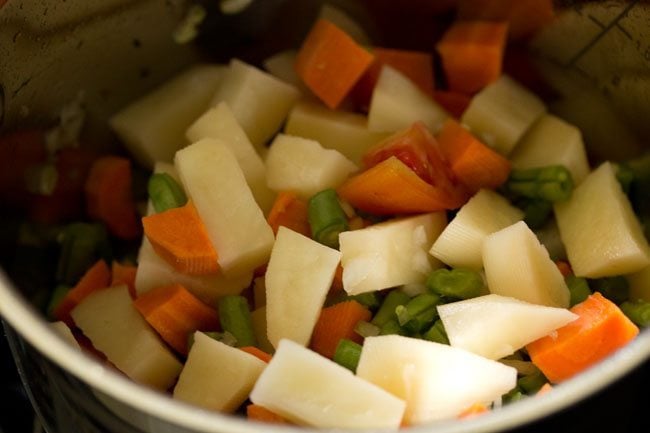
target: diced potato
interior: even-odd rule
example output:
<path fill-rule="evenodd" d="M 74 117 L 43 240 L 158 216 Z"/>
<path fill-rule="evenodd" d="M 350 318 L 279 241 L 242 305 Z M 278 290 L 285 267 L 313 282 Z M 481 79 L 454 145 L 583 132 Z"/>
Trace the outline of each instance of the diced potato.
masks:
<path fill-rule="evenodd" d="M 252 144 L 239 124 L 232 111 L 225 102 L 221 102 L 215 107 L 209 109 L 190 126 L 186 132 L 186 136 L 191 144 L 205 138 L 221 139 L 234 154 L 240 166 L 248 184 L 258 204 L 265 214 L 269 211 L 276 195 L 266 186 L 266 170 L 264 162 Z"/>
<path fill-rule="evenodd" d="M 256 381 L 266 366 L 265 362 L 252 355 L 237 348 L 229 346 L 208 336 L 198 330 L 194 335 L 194 340 L 186 361 L 173 392 L 173 398 L 206 408 L 228 413 L 235 411 L 247 398 Z"/>
<path fill-rule="evenodd" d="M 309 102 L 302 102 L 295 105 L 289 114 L 284 130 L 286 134 L 303 137 L 317 141 L 325 148 L 336 150 L 356 164 L 360 164 L 364 153 L 371 147 L 386 138 L 390 134 L 382 132 L 371 132 L 368 128 L 368 118 L 362 114 L 330 109 L 321 104 Z"/>
<path fill-rule="evenodd" d="M 547 251 L 534 234 L 522 220 L 488 236 L 485 240 L 483 246 L 483 261 L 488 287 L 491 293 L 515 298 L 530 303 L 562 308 L 568 308 L 570 297 L 569 291 L 564 279 L 557 265 L 551 260 Z"/>
<path fill-rule="evenodd" d="M 134 381 L 161 390 L 166 390 L 172 385 L 181 371 L 182 365 L 134 307 L 126 285 L 121 285 L 100 290 L 89 295 L 71 311 L 71 315 L 75 323 L 90 340 L 95 348 L 103 353 L 110 362 Z"/>
<path fill-rule="evenodd" d="M 340 252 L 280 225 L 267 268 L 265 279 L 266 293 L 267 331 L 268 339 L 276 348 L 281 339 L 286 338 L 303 345 L 308 344 L 331 284 L 341 256 Z"/>
<path fill-rule="evenodd" d="M 575 185 L 579 184 L 588 174 L 590 169 L 580 129 L 557 117 L 546 113 L 535 123 L 516 146 L 510 156 L 513 168 L 522 169 L 541 167 L 551 165 L 561 165 L 567 168 L 570 172 Z"/>
<path fill-rule="evenodd" d="M 429 248 L 445 227 L 447 221 L 445 212 L 432 213 L 392 220 L 369 226 L 363 229 L 344 232 L 339 235 L 344 289 L 349 295 L 380 290 L 400 285 L 415 283 L 423 283 L 431 270 L 441 266 L 440 262 L 428 254 Z"/>
<path fill-rule="evenodd" d="M 412 425 L 455 417 L 475 403 L 488 404 L 498 399 L 516 385 L 517 371 L 513 368 L 457 348 L 424 340 L 394 335 L 366 337 L 357 369 L 357 376 L 377 385 L 394 395 L 406 401 L 405 423 Z"/>
<path fill-rule="evenodd" d="M 229 68 L 213 98 L 210 104 L 214 106 L 223 101 L 228 104 L 234 115 L 252 143 L 262 156 L 265 144 L 280 128 L 292 106 L 300 98 L 300 92 L 294 87 L 253 66 L 236 59 L 230 62 Z"/>
<path fill-rule="evenodd" d="M 264 351 L 270 354 L 274 353 L 275 349 L 268 339 L 267 331 L 266 306 L 263 306 L 256 309 L 251 312 L 251 320 L 255 336 L 258 343 L 259 348 Z"/>
<path fill-rule="evenodd" d="M 562 239 L 567 251 L 568 258 L 574 272 L 578 276 L 594 278 L 632 273 L 639 271 L 650 264 L 650 248 L 630 203 L 616 178 L 614 166 L 609 162 L 605 162 L 592 172 L 573 192 L 572 196 L 569 200 L 554 204 L 555 214 Z"/>
<path fill-rule="evenodd" d="M 647 266 L 638 272 L 631 274 L 625 276 L 629 284 L 630 288 L 630 300 L 644 300 L 650 302 L 650 266 Z"/>
<path fill-rule="evenodd" d="M 63 340 L 67 341 L 69 343 L 74 347 L 78 349 L 82 349 L 74 336 L 69 326 L 65 322 L 61 321 L 51 322 L 50 326 L 51 326 L 57 334 L 61 336 Z"/>
<path fill-rule="evenodd" d="M 508 76 L 503 74 L 498 80 L 487 86 L 472 98 L 470 104 L 464 112 L 461 119 L 464 124 L 485 143 L 503 155 L 509 155 L 512 150 L 520 139 L 533 124 L 547 110 L 544 104 L 538 97 Z"/>
<path fill-rule="evenodd" d="M 529 303 L 513 298 L 492 294 L 440 305 L 437 308 L 451 345 L 491 359 L 496 360 L 512 354 L 527 344 L 544 336 L 576 319 L 577 315 L 564 308 L 551 307 Z"/>
<path fill-rule="evenodd" d="M 110 126 L 122 140 L 132 155 L 143 165 L 151 168 L 156 161 L 171 162 L 176 151 L 185 145 L 184 133 L 187 128 L 208 106 L 226 70 L 226 66 L 214 65 L 200 65 L 192 67 L 129 105 L 113 115 L 109 121 Z"/>
<path fill-rule="evenodd" d="M 136 293 L 141 294 L 157 287 L 173 284 L 180 284 L 202 301 L 209 305 L 215 305 L 218 299 L 224 296 L 240 294 L 244 288 L 248 287 L 252 279 L 252 272 L 229 278 L 220 273 L 213 275 L 190 275 L 179 272 L 157 254 L 148 239 L 144 236 L 138 255 L 138 264 L 135 282 Z"/>
<path fill-rule="evenodd" d="M 510 204 L 508 200 L 492 190 L 483 189 L 478 192 L 464 205 L 460 209 L 454 218 L 445 228 L 433 244 L 429 252 L 438 259 L 452 267 L 463 267 L 478 270 L 483 269 L 483 261 L 482 254 L 484 241 L 487 236 L 512 224 L 523 219 L 523 211 Z"/>
<path fill-rule="evenodd" d="M 368 120 L 368 129 L 373 132 L 393 132 L 407 128 L 416 121 L 421 121 L 434 133 L 439 130 L 443 123 L 449 116 L 443 108 L 409 79 L 400 72 L 389 66 L 383 65 L 373 92 L 369 109 Z"/>
<path fill-rule="evenodd" d="M 295 192 L 303 198 L 307 199 L 318 192 L 328 188 L 337 188 L 352 173 L 358 169 L 356 165 L 336 150 L 323 148 L 318 142 L 300 137 L 283 134 L 278 134 L 271 144 L 266 160 L 267 168 L 267 185 L 276 192 L 287 190 Z"/>
<path fill-rule="evenodd" d="M 267 261 L 274 241 L 274 234 L 253 196 L 235 156 L 226 144 L 216 139 L 203 139 L 177 152 L 175 159 L 175 164 L 183 184 L 205 225 L 211 240 L 217 252 L 219 264 L 224 274 L 230 277 L 249 273 Z"/>
<path fill-rule="evenodd" d="M 290 340 L 282 340 L 273 358 L 258 380 L 250 396 L 251 402 L 263 406 L 287 419 L 299 424 L 323 428 L 388 429 L 397 429 L 401 423 L 405 405 L 404 401 L 378 387 L 356 376 L 347 369 L 320 355 Z"/>

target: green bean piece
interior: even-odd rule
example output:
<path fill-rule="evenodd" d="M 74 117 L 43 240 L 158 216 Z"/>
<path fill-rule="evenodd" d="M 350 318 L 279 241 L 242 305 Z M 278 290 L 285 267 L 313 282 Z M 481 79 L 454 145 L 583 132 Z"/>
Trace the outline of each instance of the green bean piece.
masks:
<path fill-rule="evenodd" d="M 483 293 L 485 286 L 482 276 L 477 272 L 472 270 L 460 268 L 450 269 L 441 268 L 433 271 L 428 276 L 425 284 L 432 293 L 442 296 L 455 299 L 468 299 L 479 296 Z"/>
<path fill-rule="evenodd" d="M 570 305 L 571 307 L 582 302 L 588 298 L 592 293 L 587 280 L 581 277 L 577 277 L 573 275 L 570 275 L 564 278 L 570 293 Z"/>
<path fill-rule="evenodd" d="M 355 342 L 348 339 L 341 339 L 337 345 L 333 358 L 334 362 L 346 368 L 355 373 L 361 356 L 362 346 Z"/>
<path fill-rule="evenodd" d="M 364 321 L 359 321 L 356 325 L 354 329 L 355 333 L 365 338 L 365 337 L 376 336 L 380 334 L 380 328 L 372 323 Z"/>
<path fill-rule="evenodd" d="M 406 331 L 400 326 L 398 321 L 396 318 L 392 318 L 380 325 L 380 330 L 379 335 L 407 335 Z"/>
<path fill-rule="evenodd" d="M 620 308 L 627 317 L 635 324 L 640 327 L 650 327 L 650 302 L 642 300 L 638 300 L 636 301 L 626 301 L 621 304 Z"/>
<path fill-rule="evenodd" d="M 626 163 L 615 163 L 616 178 L 621 186 L 626 195 L 630 193 L 631 186 L 635 179 L 635 174 L 631 167 Z"/>
<path fill-rule="evenodd" d="M 552 203 L 546 200 L 536 199 L 530 199 L 524 198 L 516 202 L 515 205 L 524 211 L 524 221 L 532 230 L 540 228 L 548 221 L 552 213 L 553 207 Z"/>
<path fill-rule="evenodd" d="M 541 371 L 537 371 L 536 373 L 530 374 L 522 377 L 517 380 L 517 385 L 520 390 L 529 395 L 535 394 L 548 380 Z"/>
<path fill-rule="evenodd" d="M 517 387 L 515 387 L 507 393 L 502 396 L 502 400 L 504 404 L 507 404 L 515 402 L 521 400 L 526 397 L 524 393 Z"/>
<path fill-rule="evenodd" d="M 398 289 L 394 289 L 389 292 L 384 299 L 380 307 L 372 319 L 371 323 L 380 327 L 381 327 L 387 322 L 394 319 L 396 320 L 395 311 L 396 307 L 400 305 L 404 305 L 409 302 L 410 298 L 406 293 Z"/>
<path fill-rule="evenodd" d="M 590 280 L 589 284 L 594 292 L 599 292 L 608 299 L 618 305 L 629 299 L 630 290 L 628 280 L 623 276 L 615 276 L 611 277 L 606 277 Z"/>
<path fill-rule="evenodd" d="M 354 300 L 358 302 L 364 306 L 372 310 L 380 306 L 381 301 L 379 295 L 375 292 L 367 292 L 359 294 L 348 296 L 347 299 Z"/>
<path fill-rule="evenodd" d="M 348 223 L 348 219 L 340 204 L 338 196 L 335 190 L 330 188 L 322 191 L 311 197 L 308 204 L 308 221 L 310 226 L 313 239 L 320 243 L 330 247 L 338 249 L 339 245 L 339 241 L 338 237 L 340 233 L 349 229 Z"/>
<path fill-rule="evenodd" d="M 257 346 L 256 338 L 254 334 L 249 306 L 246 298 L 238 295 L 228 295 L 220 299 L 218 303 L 218 309 L 219 317 L 223 331 L 231 333 L 236 339 L 236 347 Z"/>
<path fill-rule="evenodd" d="M 61 301 L 69 291 L 71 289 L 70 285 L 61 284 L 56 287 L 52 293 L 48 304 L 46 310 L 46 315 L 49 320 L 57 320 L 54 315 L 55 310 Z"/>
<path fill-rule="evenodd" d="M 111 253 L 111 248 L 107 231 L 104 225 L 97 223 L 71 223 L 65 227 L 59 237 L 59 241 L 61 244 L 61 251 L 57 267 L 57 280 L 63 284 L 74 285 L 81 277 L 90 266 L 100 258 L 110 261 Z"/>
<path fill-rule="evenodd" d="M 566 167 L 559 165 L 548 166 L 528 169 L 518 169 L 512 170 L 508 179 L 505 184 L 505 188 L 507 192 L 517 197 L 526 197 L 530 199 L 539 199 L 551 202 L 557 202 L 566 200 L 571 196 L 574 186 L 571 174 Z"/>
<path fill-rule="evenodd" d="M 156 212 L 159 213 L 173 208 L 177 208 L 185 205 L 187 201 L 187 197 L 183 189 L 173 177 L 167 173 L 153 173 L 149 179 L 147 187 L 149 196 Z"/>
<path fill-rule="evenodd" d="M 448 337 L 445 329 L 442 320 L 438 319 L 421 337 L 426 340 L 449 345 Z"/>
<path fill-rule="evenodd" d="M 440 302 L 440 297 L 431 293 L 424 293 L 413 298 L 405 305 L 400 305 L 396 307 L 395 312 L 399 325 L 403 327 L 407 332 L 412 333 L 419 332 L 434 322 L 438 315 L 436 307 Z"/>

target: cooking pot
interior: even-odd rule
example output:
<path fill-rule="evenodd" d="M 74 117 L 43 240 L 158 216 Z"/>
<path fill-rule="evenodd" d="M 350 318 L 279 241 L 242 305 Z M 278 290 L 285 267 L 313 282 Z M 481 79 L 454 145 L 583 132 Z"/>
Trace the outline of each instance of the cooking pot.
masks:
<path fill-rule="evenodd" d="M 106 119 L 133 98 L 142 95 L 188 65 L 210 54 L 210 60 L 224 61 L 237 54 L 255 63 L 281 46 L 299 41 L 322 1 L 257 0 L 237 14 L 212 13 L 204 24 L 206 36 L 193 43 L 180 43 L 171 36 L 193 2 L 178 0 L 31 0 L 0 0 L 0 132 L 35 125 L 50 124 L 64 103 L 74 100 L 82 93 L 86 115 L 85 137 L 96 146 L 116 146 L 115 140 L 106 126 Z M 594 150 L 592 158 L 624 158 L 639 153 L 650 133 L 650 34 L 650 4 L 639 1 L 615 1 L 593 2 L 568 1 L 557 2 L 558 18 L 529 45 L 545 82 L 565 101 L 551 108 L 580 127 Z M 31 293 L 0 272 L 0 316 L 22 379 L 39 418 L 48 432 L 230 432 L 253 433 L 261 427 L 236 417 L 211 412 L 170 399 L 167 395 L 139 386 L 69 345 L 54 332 L 31 301 Z M 410 432 L 482 432 L 503 431 L 534 422 L 576 404 L 621 379 L 650 359 L 650 331 L 644 330 L 633 342 L 591 369 L 542 396 L 525 400 L 464 422 L 450 421 L 409 428 Z M 330 1 L 366 26 L 370 34 L 382 36 L 366 8 L 373 2 Z M 454 1 L 436 2 L 439 20 L 448 20 Z M 264 430 L 287 433 L 295 428 L 269 425 Z M 275 42 L 268 39 L 271 23 L 275 29 Z M 204 3 L 210 10 L 218 7 L 216 0 Z M 395 2 L 408 9 L 406 2 Z"/>

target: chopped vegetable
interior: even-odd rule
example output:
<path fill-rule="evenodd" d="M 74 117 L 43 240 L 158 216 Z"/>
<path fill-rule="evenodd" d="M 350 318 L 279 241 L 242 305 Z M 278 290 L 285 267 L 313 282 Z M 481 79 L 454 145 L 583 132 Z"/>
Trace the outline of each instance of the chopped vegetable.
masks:
<path fill-rule="evenodd" d="M 238 295 L 228 295 L 220 299 L 218 303 L 218 308 L 219 318 L 223 330 L 231 333 L 237 340 L 236 347 L 257 346 L 257 340 L 254 332 L 249 305 L 245 297 Z"/>
<path fill-rule="evenodd" d="M 354 373 L 355 372 L 361 355 L 362 347 L 361 345 L 346 338 L 340 340 L 336 348 L 333 358 L 334 362 L 348 369 Z"/>
<path fill-rule="evenodd" d="M 434 320 L 438 317 L 436 307 L 440 302 L 440 297 L 434 294 L 428 293 L 424 293 L 411 299 L 404 305 L 400 305 L 396 307 L 395 312 L 399 324 L 409 332 L 420 332 L 429 325 L 433 324 Z"/>
<path fill-rule="evenodd" d="M 624 314 L 633 322 L 638 326 L 644 328 L 650 326 L 650 302 L 642 300 L 638 300 L 636 301 L 626 301 L 621 304 L 620 307 Z"/>
<path fill-rule="evenodd" d="M 373 61 L 373 55 L 359 45 L 348 35 L 332 23 L 323 19 L 319 19 L 306 37 L 296 57 L 295 70 L 309 88 L 330 108 L 336 108 L 341 102 Z"/>
<path fill-rule="evenodd" d="M 443 324 L 442 320 L 438 319 L 434 323 L 427 331 L 423 333 L 422 337 L 427 340 L 442 344 L 449 344 L 449 340 Z"/>
<path fill-rule="evenodd" d="M 358 343 L 362 343 L 362 337 L 354 331 L 356 326 L 360 321 L 369 321 L 371 318 L 371 312 L 365 307 L 356 301 L 350 300 L 321 309 L 322 310 L 313 331 L 310 346 L 314 351 L 328 358 L 332 359 L 336 351 L 337 346 L 341 339 L 347 339 Z"/>
<path fill-rule="evenodd" d="M 452 90 L 472 94 L 499 78 L 501 74 L 508 29 L 508 22 L 456 20 L 436 44 L 436 50 L 440 54 L 442 66 L 445 72 L 448 86 Z"/>
<path fill-rule="evenodd" d="M 592 293 L 592 291 L 589 286 L 587 279 L 581 277 L 577 277 L 573 275 L 569 275 L 564 277 L 568 288 L 570 292 L 570 306 L 572 307 L 586 300 Z"/>
<path fill-rule="evenodd" d="M 596 292 L 583 302 L 571 308 L 572 313 L 578 314 L 579 318 L 559 329 L 552 335 L 544 337 L 525 346 L 533 362 L 552 383 L 562 382 L 585 370 L 626 344 L 638 334 L 639 329 L 615 304 L 603 297 L 600 293 Z"/>
<path fill-rule="evenodd" d="M 447 111 L 456 118 L 460 118 L 469 105 L 471 100 L 471 96 L 464 93 L 440 90 L 436 90 L 433 94 L 433 99 Z"/>
<path fill-rule="evenodd" d="M 219 318 L 216 311 L 202 302 L 180 284 L 175 284 L 156 288 L 141 294 L 132 303 L 145 319 L 172 348 L 180 354 L 187 355 L 189 350 L 188 343 L 188 336 L 198 330 L 205 331 L 216 331 L 219 327 Z"/>
<path fill-rule="evenodd" d="M 511 171 L 508 180 L 504 186 L 506 191 L 516 197 L 525 197 L 531 199 L 539 199 L 554 202 L 564 201 L 570 198 L 573 190 L 573 181 L 570 173 L 564 166 L 547 166 L 529 169 L 516 169 Z"/>
<path fill-rule="evenodd" d="M 629 299 L 630 288 L 627 279 L 623 276 L 614 276 L 610 277 L 606 277 L 590 280 L 589 287 L 595 292 L 599 292 L 606 298 L 618 305 Z"/>
<path fill-rule="evenodd" d="M 141 233 L 141 227 L 137 219 L 137 215 L 131 189 L 132 185 L 131 161 L 127 158 L 114 156 L 104 156 L 94 161 L 85 184 L 87 211 L 90 216 L 105 223 L 110 233 L 121 239 L 136 239 Z"/>
<path fill-rule="evenodd" d="M 308 204 L 295 193 L 287 191 L 280 191 L 277 196 L 267 218 L 269 224 L 276 235 L 279 226 L 284 226 L 294 231 L 309 237 L 311 232 L 308 220 Z"/>
<path fill-rule="evenodd" d="M 338 248 L 339 244 L 338 234 L 349 229 L 347 216 L 340 205 L 338 195 L 334 189 L 326 189 L 311 197 L 308 204 L 308 220 L 313 238 L 318 242 L 333 248 Z"/>
<path fill-rule="evenodd" d="M 151 215 L 142 218 L 145 234 L 156 252 L 168 263 L 180 272 L 195 275 L 216 274 L 219 270 L 218 256 L 202 220 L 192 201 L 181 207 L 169 209 L 163 212 Z"/>
<path fill-rule="evenodd" d="M 58 281 L 71 285 L 75 284 L 78 280 L 86 271 L 93 264 L 100 258 L 109 261 L 111 254 L 111 246 L 108 239 L 108 235 L 105 225 L 98 223 L 87 223 L 77 222 L 66 225 L 60 234 L 58 239 L 61 244 L 61 252 L 58 260 L 56 276 Z"/>
<path fill-rule="evenodd" d="M 396 289 L 389 292 L 384 299 L 379 309 L 372 319 L 371 323 L 377 326 L 381 327 L 391 320 L 397 319 L 395 312 L 397 307 L 401 305 L 406 305 L 410 299 L 408 295 L 399 289 Z"/>
<path fill-rule="evenodd" d="M 460 268 L 453 269 L 438 269 L 433 271 L 428 277 L 426 283 L 427 288 L 432 292 L 438 295 L 454 299 L 467 299 L 479 296 L 485 291 L 485 284 L 481 275 L 477 272 L 472 270 Z"/>
<path fill-rule="evenodd" d="M 240 347 L 240 349 L 250 354 L 267 363 L 272 359 L 272 355 L 254 346 L 242 346 L 244 347 Z"/>
<path fill-rule="evenodd" d="M 137 272 L 137 267 L 133 265 L 121 263 L 113 259 L 111 267 L 111 279 L 110 286 L 115 286 L 121 284 L 126 284 L 129 290 L 129 293 L 133 299 L 136 297 L 135 281 Z"/>
<path fill-rule="evenodd" d="M 156 212 L 160 213 L 170 209 L 180 207 L 186 204 L 187 200 L 185 193 L 180 185 L 172 176 L 167 173 L 154 173 L 150 178 L 148 182 L 148 195 Z"/>
<path fill-rule="evenodd" d="M 69 290 L 54 310 L 54 317 L 58 320 L 63 321 L 71 327 L 73 323 L 70 313 L 82 300 L 95 291 L 108 287 L 110 283 L 111 275 L 110 270 L 106 262 L 102 259 L 100 259 L 86 271 L 73 288 Z"/>
<path fill-rule="evenodd" d="M 279 415 L 260 405 L 254 404 L 248 404 L 246 407 L 246 415 L 248 420 L 268 423 L 281 424 L 289 424 L 291 423 Z"/>
<path fill-rule="evenodd" d="M 459 419 L 468 419 L 473 418 L 482 414 L 489 412 L 491 410 L 485 404 L 481 403 L 475 403 L 460 413 L 457 417 Z"/>

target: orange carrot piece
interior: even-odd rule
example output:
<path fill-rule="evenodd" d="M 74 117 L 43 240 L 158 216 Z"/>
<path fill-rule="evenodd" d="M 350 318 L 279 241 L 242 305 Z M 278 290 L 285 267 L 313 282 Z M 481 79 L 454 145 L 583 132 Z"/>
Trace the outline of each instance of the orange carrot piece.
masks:
<path fill-rule="evenodd" d="M 561 328 L 551 334 L 535 341 L 526 346 L 532 361 L 552 383 L 562 382 L 587 369 L 625 345 L 637 335 L 639 330 L 615 304 L 596 292 L 588 297 L 585 301 L 576 305 L 570 309 L 580 317 Z"/>
<path fill-rule="evenodd" d="M 246 408 L 247 419 L 253 421 L 270 423 L 285 424 L 291 424 L 286 419 L 262 406 L 255 404 L 248 404 Z"/>
<path fill-rule="evenodd" d="M 141 233 L 141 227 L 139 223 L 131 189 L 132 183 L 131 162 L 127 158 L 115 156 L 103 156 L 94 161 L 85 184 L 85 192 L 88 215 L 105 223 L 110 233 L 122 239 L 136 239 Z"/>
<path fill-rule="evenodd" d="M 442 130 L 436 137 L 443 153 L 450 163 L 452 170 L 459 180 L 468 187 L 471 192 L 475 192 L 482 188 L 496 188 L 506 181 L 510 172 L 511 164 L 508 160 L 484 144 L 456 121 L 449 118 L 445 123 Z"/>
<path fill-rule="evenodd" d="M 515 40 L 528 39 L 553 20 L 554 16 L 553 0 L 458 0 L 457 10 L 459 19 L 470 20 L 506 20 L 509 24 L 509 40 Z"/>
<path fill-rule="evenodd" d="M 546 394 L 552 390 L 554 388 L 553 387 L 550 383 L 546 382 L 540 388 L 535 395 L 539 396 L 542 395 Z"/>
<path fill-rule="evenodd" d="M 294 67 L 298 75 L 313 92 L 330 108 L 335 109 L 347 95 L 358 80 L 373 61 L 373 55 L 357 43 L 348 35 L 332 23 L 324 19 L 319 19 L 312 28 L 303 43 L 297 55 Z"/>
<path fill-rule="evenodd" d="M 311 238 L 311 232 L 308 220 L 308 205 L 306 201 L 299 198 L 294 192 L 288 191 L 279 192 L 267 218 L 269 224 L 276 235 L 279 226 L 284 226 L 304 235 Z"/>
<path fill-rule="evenodd" d="M 171 209 L 141 218 L 145 234 L 158 254 L 178 271 L 186 274 L 199 275 L 216 274 L 219 270 L 218 255 L 210 239 L 204 224 L 192 202 L 188 201 L 184 206 Z"/>
<path fill-rule="evenodd" d="M 184 355 L 188 354 L 188 337 L 195 331 L 214 331 L 219 329 L 220 325 L 217 311 L 202 302 L 182 285 L 178 284 L 157 287 L 142 294 L 134 300 L 133 304 L 146 320 L 171 347 L 179 353 Z"/>
<path fill-rule="evenodd" d="M 554 262 L 560 271 L 563 277 L 567 277 L 573 273 L 572 269 L 570 265 L 567 261 L 563 260 L 558 260 Z"/>
<path fill-rule="evenodd" d="M 243 346 L 245 347 L 240 347 L 241 350 L 254 356 L 266 363 L 270 362 L 272 358 L 272 355 L 254 346 Z"/>
<path fill-rule="evenodd" d="M 458 415 L 457 419 L 468 419 L 473 418 L 482 414 L 489 412 L 490 410 L 485 404 L 481 403 L 475 403 L 464 410 Z"/>
<path fill-rule="evenodd" d="M 123 264 L 118 262 L 114 260 L 111 267 L 111 281 L 110 285 L 113 286 L 120 284 L 127 284 L 129 292 L 132 298 L 136 298 L 135 282 L 137 270 L 137 267 L 133 265 Z"/>
<path fill-rule="evenodd" d="M 464 93 L 459 92 L 436 90 L 433 94 L 434 100 L 442 106 L 447 111 L 456 118 L 460 118 L 471 102 L 471 96 Z"/>
<path fill-rule="evenodd" d="M 358 81 L 352 90 L 351 96 L 356 105 L 366 112 L 368 109 L 373 91 L 377 82 L 383 66 L 387 64 L 403 74 L 412 81 L 424 92 L 429 95 L 433 95 L 434 85 L 433 58 L 432 54 L 426 52 L 375 47 L 372 51 L 375 57 L 374 61 Z"/>
<path fill-rule="evenodd" d="M 504 55 L 507 40 L 506 36 L 508 27 L 506 22 L 478 21 L 455 21 L 436 45 L 436 49 L 440 55 L 448 86 L 450 90 L 470 94 L 475 93 L 494 81 L 501 75 Z"/>
<path fill-rule="evenodd" d="M 88 269 L 74 287 L 67 293 L 54 310 L 54 317 L 65 322 L 67 325 L 72 327 L 74 323 L 69 313 L 85 298 L 90 294 L 98 290 L 109 287 L 111 278 L 111 272 L 106 262 L 101 259 Z"/>
<path fill-rule="evenodd" d="M 318 320 L 313 331 L 310 345 L 313 350 L 326 357 L 332 359 L 339 341 L 344 338 L 349 339 L 358 343 L 362 343 L 362 337 L 355 332 L 355 327 L 359 321 L 369 321 L 371 317 L 371 311 L 355 300 L 348 300 L 322 309 Z"/>

